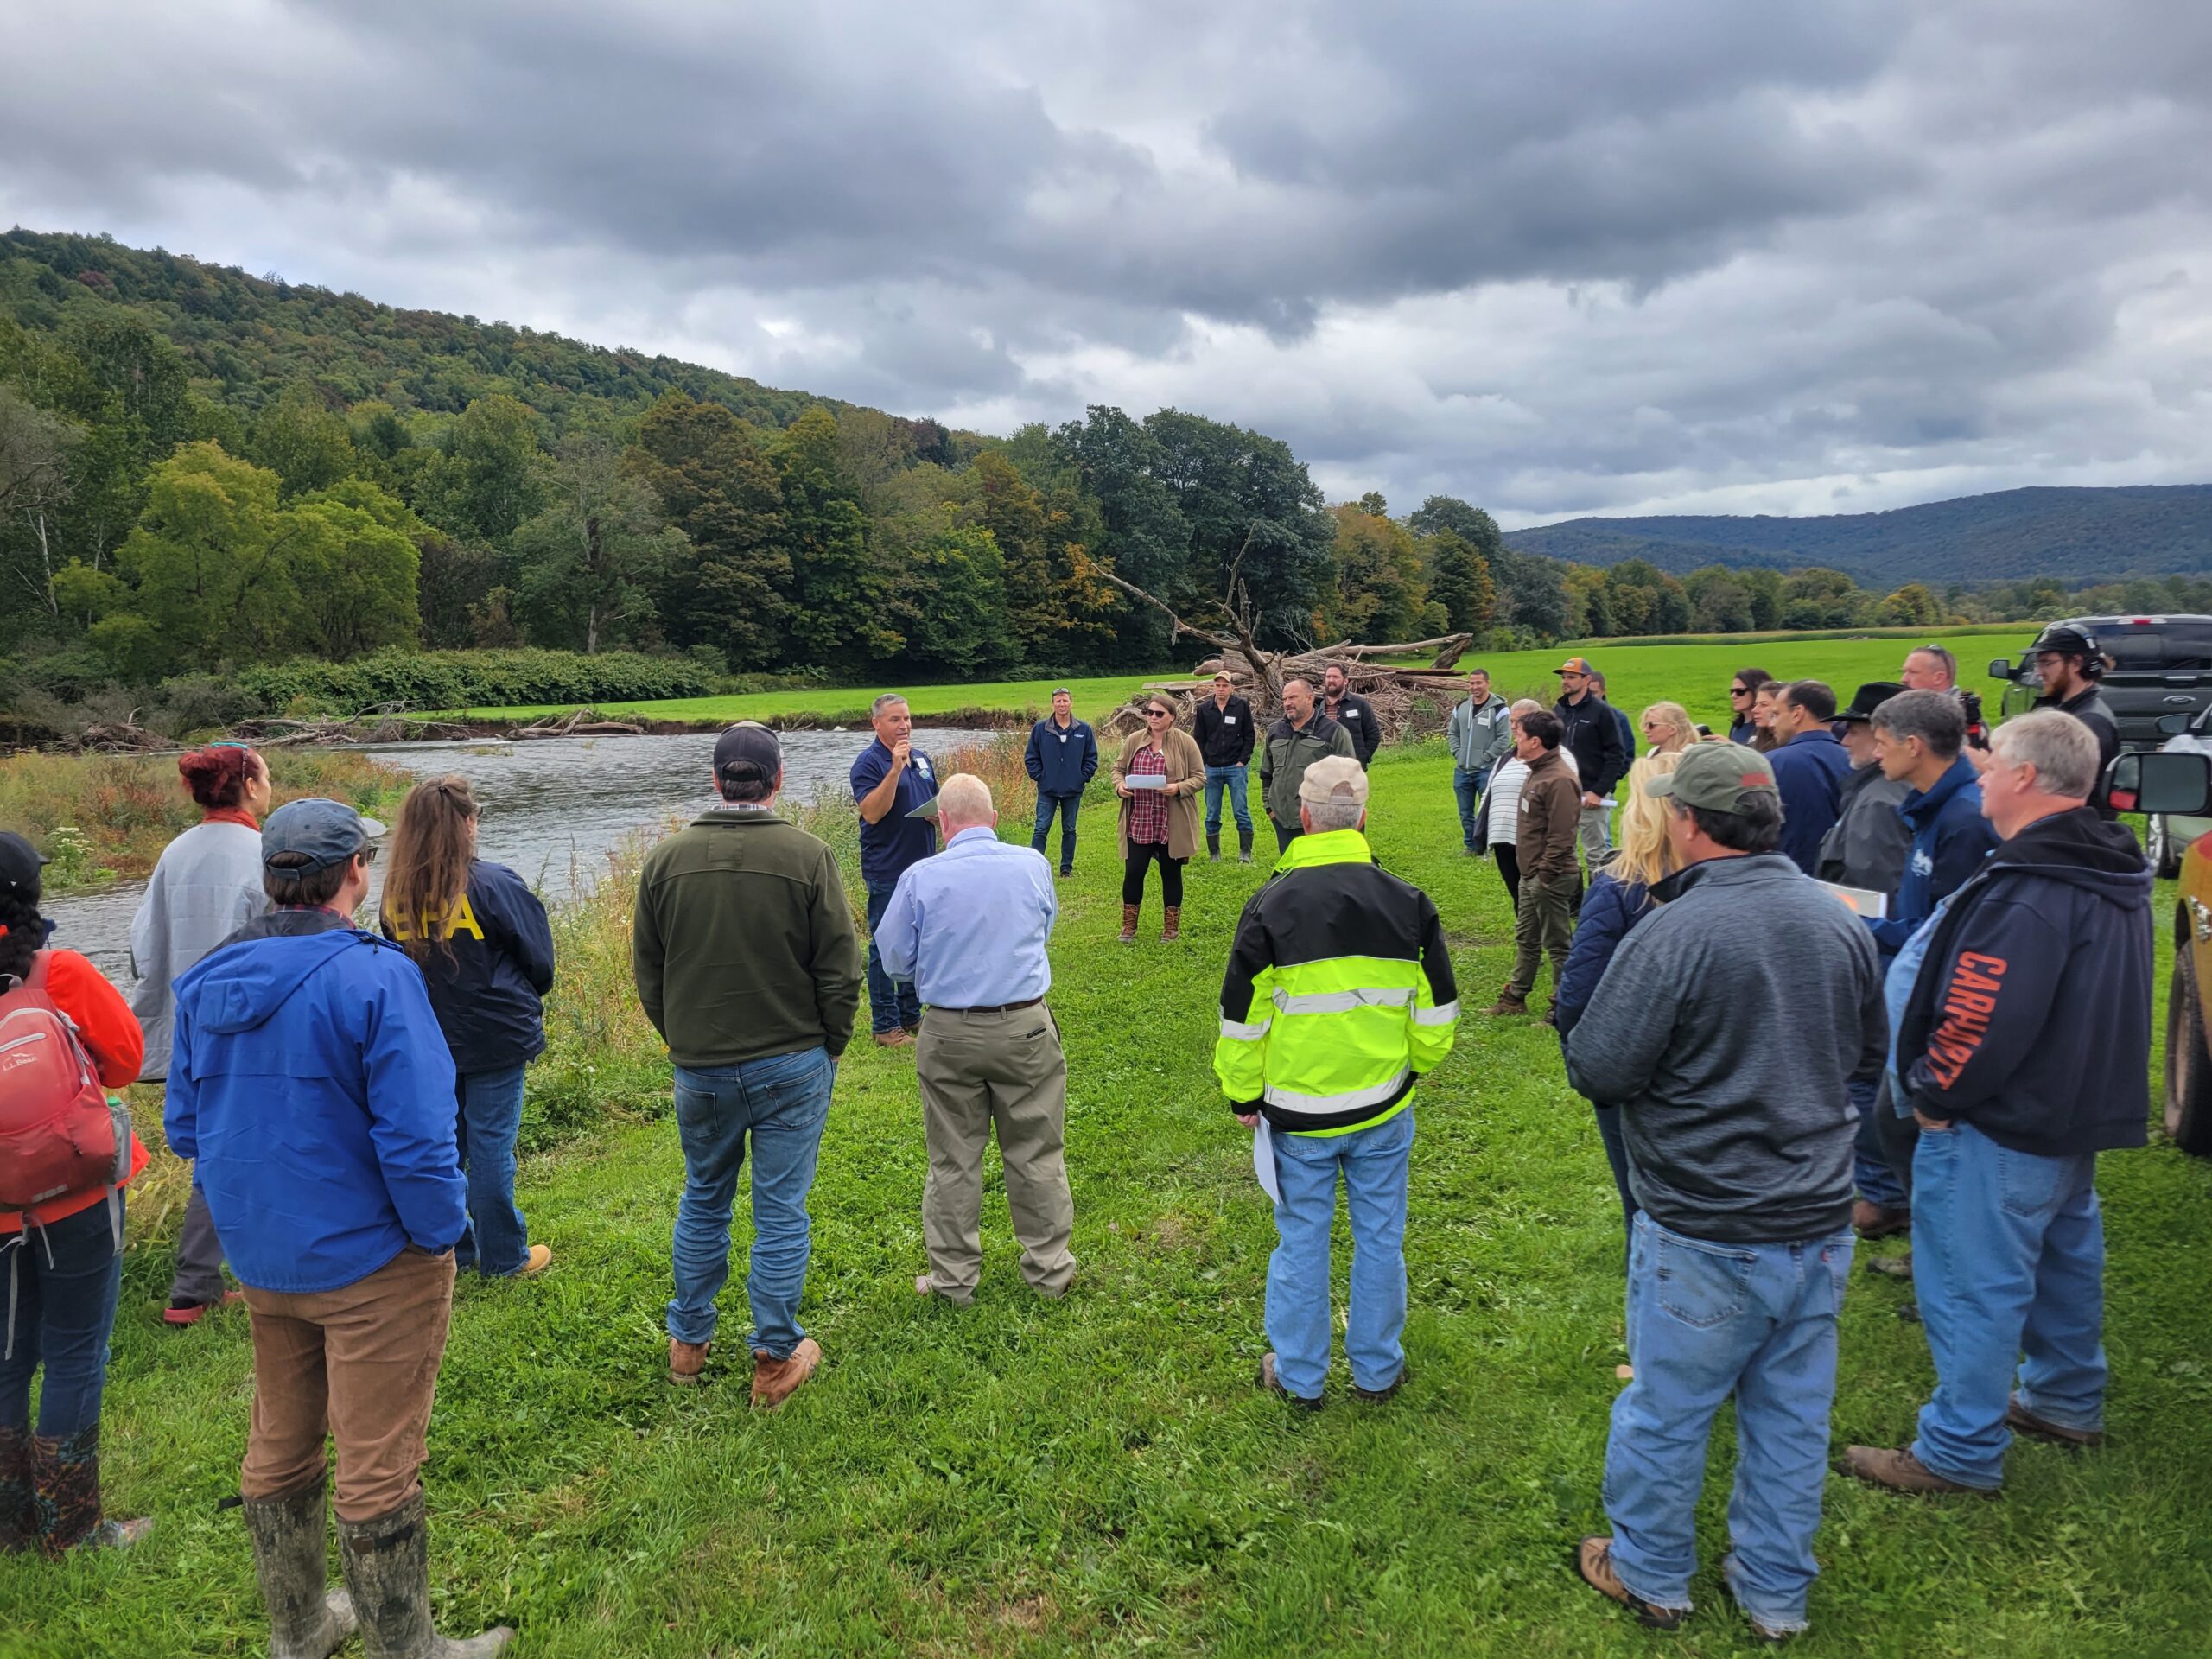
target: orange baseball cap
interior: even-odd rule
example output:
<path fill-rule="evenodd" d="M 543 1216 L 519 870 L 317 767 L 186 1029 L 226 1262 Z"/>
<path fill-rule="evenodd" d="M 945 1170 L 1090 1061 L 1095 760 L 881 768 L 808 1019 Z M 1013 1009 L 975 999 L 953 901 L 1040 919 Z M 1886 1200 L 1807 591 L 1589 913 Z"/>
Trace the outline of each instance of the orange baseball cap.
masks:
<path fill-rule="evenodd" d="M 1575 673 L 1586 676 L 1595 672 L 1584 657 L 1570 657 L 1564 664 L 1553 671 L 1556 674 Z"/>

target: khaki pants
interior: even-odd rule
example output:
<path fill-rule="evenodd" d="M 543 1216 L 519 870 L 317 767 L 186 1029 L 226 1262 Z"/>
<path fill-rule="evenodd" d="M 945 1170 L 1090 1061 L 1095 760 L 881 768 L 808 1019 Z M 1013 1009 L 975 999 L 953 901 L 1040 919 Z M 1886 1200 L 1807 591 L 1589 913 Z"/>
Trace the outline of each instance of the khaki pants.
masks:
<path fill-rule="evenodd" d="M 982 1266 L 980 1232 L 983 1153 L 995 1125 L 1014 1234 L 1022 1246 L 1021 1271 L 1033 1288 L 1056 1297 L 1067 1289 L 1077 1265 L 1069 1249 L 1074 1214 L 1064 1158 L 1066 1066 L 1055 1024 L 1042 1004 L 1000 1014 L 926 1009 L 916 1054 L 928 1158 L 922 1217 L 932 1288 L 957 1303 L 970 1301 Z"/>
<path fill-rule="evenodd" d="M 336 1441 L 335 1510 L 341 1520 L 362 1522 L 396 1510 L 418 1491 L 436 1379 L 448 1331 L 455 1273 L 453 1253 L 433 1256 L 410 1247 L 388 1264 L 350 1285 L 328 1292 L 289 1294 L 246 1287 L 255 1362 L 255 1391 L 240 1490 L 245 1498 L 283 1497 L 322 1477 L 327 1434 Z"/>
<path fill-rule="evenodd" d="M 1572 936 L 1574 901 L 1580 885 L 1580 875 L 1571 868 L 1566 874 L 1546 880 L 1524 873 L 1520 887 L 1516 919 L 1516 958 L 1508 988 L 1514 996 L 1525 998 L 1534 987 L 1542 956 L 1550 956 L 1554 988 L 1563 974 Z"/>

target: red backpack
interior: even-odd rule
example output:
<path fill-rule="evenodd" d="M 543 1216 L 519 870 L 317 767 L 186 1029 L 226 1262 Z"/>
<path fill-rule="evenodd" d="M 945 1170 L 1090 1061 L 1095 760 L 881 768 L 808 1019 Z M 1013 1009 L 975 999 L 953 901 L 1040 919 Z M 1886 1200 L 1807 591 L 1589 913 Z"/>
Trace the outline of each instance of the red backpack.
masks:
<path fill-rule="evenodd" d="M 118 1185 L 129 1174 L 132 1140 L 129 1115 L 119 1101 L 111 1101 L 74 1025 L 46 990 L 47 956 L 42 951 L 35 956 L 29 975 L 0 993 L 0 1210 L 27 1211 L 69 1195 Z"/>

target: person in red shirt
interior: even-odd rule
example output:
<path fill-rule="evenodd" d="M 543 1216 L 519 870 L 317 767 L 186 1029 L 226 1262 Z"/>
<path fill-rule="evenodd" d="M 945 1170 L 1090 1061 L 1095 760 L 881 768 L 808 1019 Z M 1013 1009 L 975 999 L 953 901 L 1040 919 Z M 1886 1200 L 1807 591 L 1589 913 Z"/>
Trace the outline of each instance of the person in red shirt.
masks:
<path fill-rule="evenodd" d="M 126 1546 L 144 1535 L 151 1522 L 103 1518 L 98 1452 L 99 1411 L 109 1340 L 121 1282 L 123 1192 L 97 1186 L 21 1211 L 0 1211 L 0 1253 L 8 1262 L 10 1314 L 0 1343 L 0 1551 L 40 1550 L 54 1556 L 75 1544 Z M 118 1089 L 137 1079 L 143 1058 L 142 1028 L 122 996 L 85 957 L 73 951 L 44 948 L 50 928 L 39 912 L 43 860 L 22 836 L 0 833 L 0 1007 L 26 982 L 35 979 L 76 1028 L 104 1085 Z M 29 1415 L 30 1382 L 42 1363 L 44 1376 L 35 1433 Z M 124 1182 L 143 1169 L 148 1154 L 133 1135 Z"/>

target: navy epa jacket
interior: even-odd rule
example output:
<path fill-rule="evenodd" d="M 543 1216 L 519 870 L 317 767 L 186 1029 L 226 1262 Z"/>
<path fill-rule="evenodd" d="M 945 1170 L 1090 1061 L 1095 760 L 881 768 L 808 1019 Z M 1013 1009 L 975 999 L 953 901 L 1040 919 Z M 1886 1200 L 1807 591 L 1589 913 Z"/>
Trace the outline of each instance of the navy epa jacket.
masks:
<path fill-rule="evenodd" d="M 1025 768 L 1042 795 L 1055 797 L 1080 796 L 1099 766 L 1099 755 L 1092 728 L 1079 719 L 1073 719 L 1065 733 L 1049 717 L 1033 725 L 1025 757 Z"/>
<path fill-rule="evenodd" d="M 462 1075 L 505 1071 L 526 1065 L 545 1048 L 541 1002 L 555 980 L 555 950 L 545 908 L 517 873 L 505 864 L 473 860 L 466 893 L 450 916 L 429 918 L 430 937 L 442 936 L 447 950 L 434 944 L 416 959 L 457 1071 Z M 384 937 L 404 944 L 423 935 L 423 918 L 397 918 L 387 911 L 380 921 Z"/>

